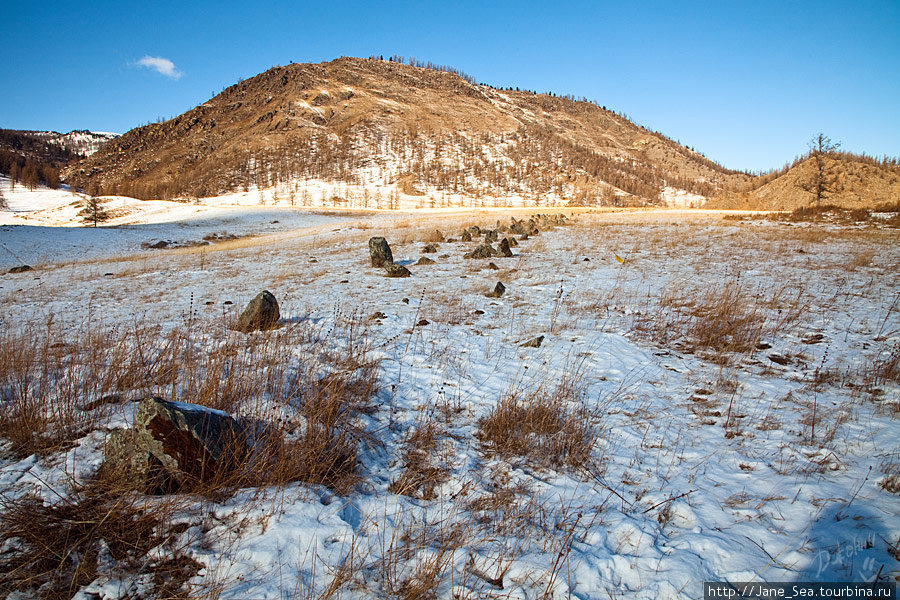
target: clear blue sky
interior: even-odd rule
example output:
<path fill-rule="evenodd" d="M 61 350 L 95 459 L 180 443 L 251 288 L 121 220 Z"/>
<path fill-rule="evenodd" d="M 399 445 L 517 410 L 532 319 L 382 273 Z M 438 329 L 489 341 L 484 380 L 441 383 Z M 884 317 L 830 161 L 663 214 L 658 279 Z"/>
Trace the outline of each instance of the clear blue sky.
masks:
<path fill-rule="evenodd" d="M 849 150 L 876 155 L 900 155 L 900 0 L 695 2 L 622 0 L 555 2 L 468 0 L 435 3 L 410 1 L 252 2 L 102 0 L 93 2 L 9 2 L 3 9 L 0 32 L 0 127 L 20 129 L 88 129 L 119 132 L 188 110 L 242 77 L 248 78 L 278 63 L 327 61 L 339 56 L 400 55 L 452 65 L 487 83 L 587 97 L 690 146 L 731 168 L 758 170 L 777 167 L 806 150 L 806 142 L 820 130 Z"/>

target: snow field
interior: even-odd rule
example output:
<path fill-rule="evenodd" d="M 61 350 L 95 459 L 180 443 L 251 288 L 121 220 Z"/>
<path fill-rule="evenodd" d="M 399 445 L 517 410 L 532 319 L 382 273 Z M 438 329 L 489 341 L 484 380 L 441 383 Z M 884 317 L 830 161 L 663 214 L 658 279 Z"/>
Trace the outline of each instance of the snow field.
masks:
<path fill-rule="evenodd" d="M 900 470 L 896 425 L 900 388 L 887 369 L 900 343 L 897 230 L 724 221 L 713 213 L 585 214 L 519 244 L 515 258 L 493 259 L 500 270 L 461 257 L 474 244 L 440 243 L 434 265 L 415 266 L 425 239 L 436 229 L 456 238 L 465 225 L 507 223 L 510 215 L 500 211 L 465 215 L 377 216 L 229 246 L 139 253 L 131 257 L 58 264 L 0 279 L 5 331 L 52 322 L 58 334 L 70 340 L 88 325 L 99 330 L 142 324 L 171 332 L 192 324 L 196 348 L 212 352 L 228 336 L 224 327 L 260 289 L 270 289 L 281 302 L 284 329 L 233 340 L 238 346 L 300 331 L 286 351 L 288 372 L 317 352 L 345 355 L 351 340 L 378 366 L 373 409 L 356 417 L 375 438 L 359 443 L 360 481 L 349 494 L 302 482 L 243 490 L 224 500 L 197 499 L 181 516 L 198 533 L 187 552 L 205 567 L 186 583 L 198 594 L 215 588 L 222 598 L 334 597 L 361 598 L 426 594 L 449 598 L 701 598 L 703 580 L 821 581 L 897 578 L 900 498 L 881 486 Z M 480 425 L 504 397 L 534 398 L 543 394 L 559 396 L 566 410 L 582 411 L 591 429 L 591 458 L 577 467 L 549 466 L 537 457 L 501 455 L 479 439 Z M 101 464 L 103 430 L 127 425 L 132 404 L 125 402 L 112 418 L 59 454 L 0 458 L 0 488 L 8 498 L 34 490 L 46 498 L 89 475 Z M 716 315 L 749 316 L 753 347 L 701 342 L 699 325 L 715 323 Z M 409 279 L 387 279 L 368 265 L 366 241 L 377 234 L 388 238 L 396 260 L 414 272 Z M 142 590 L 146 580 L 100 576 L 82 591 L 112 598 Z M 393 492 L 403 472 L 418 468 L 436 483 L 409 496 Z M 701 301 L 728 284 L 733 296 L 717 295 L 742 310 L 714 312 Z M 167 389 L 150 383 L 120 392 L 128 400 Z M 484 297 L 499 279 L 508 289 L 500 299 Z M 174 394 L 185 402 L 196 388 L 183 383 Z M 519 347 L 537 334 L 546 336 L 540 348 Z M 265 403 L 265 396 L 245 399 L 249 408 Z M 292 405 L 277 409 L 290 418 Z M 335 366 L 322 357 L 323 371 Z"/>

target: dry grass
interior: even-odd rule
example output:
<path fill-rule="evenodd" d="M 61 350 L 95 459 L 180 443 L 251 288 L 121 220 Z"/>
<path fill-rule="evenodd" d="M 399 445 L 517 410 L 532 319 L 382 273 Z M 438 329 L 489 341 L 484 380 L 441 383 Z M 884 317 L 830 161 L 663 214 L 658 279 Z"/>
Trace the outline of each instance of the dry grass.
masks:
<path fill-rule="evenodd" d="M 520 457 L 539 465 L 557 468 L 565 467 L 576 468 L 586 465 L 592 458 L 592 451 L 599 432 L 594 425 L 595 416 L 584 403 L 579 390 L 572 380 L 564 378 L 562 383 L 549 392 L 540 389 L 528 394 L 516 390 L 503 396 L 491 412 L 480 422 L 476 436 L 481 442 L 486 453 L 508 458 Z"/>
<path fill-rule="evenodd" d="M 742 353 L 754 350 L 763 340 L 775 336 L 797 322 L 808 308 L 803 293 L 795 292 L 793 296 L 786 296 L 784 287 L 774 286 L 768 289 L 751 292 L 743 283 L 727 282 L 704 291 L 677 289 L 670 289 L 635 320 L 635 328 L 658 343 L 688 351 L 712 350 L 725 359 L 724 353 L 733 352 Z"/>
<path fill-rule="evenodd" d="M 0 558 L 0 587 L 8 592 L 18 592 L 43 598 L 66 600 L 103 573 L 126 577 L 148 576 L 150 598 L 187 598 L 188 594 L 183 585 L 203 567 L 185 554 L 184 526 L 173 525 L 170 519 L 174 507 L 164 504 L 152 505 L 141 503 L 136 496 L 95 483 L 78 487 L 69 495 L 53 504 L 47 504 L 38 497 L 28 496 L 0 500 L 0 545 L 8 549 Z M 165 550 L 152 559 L 148 552 L 158 546 Z"/>
<path fill-rule="evenodd" d="M 87 433 L 102 427 L 117 403 L 152 396 L 205 406 L 232 414 L 251 428 L 254 436 L 265 442 L 265 451 L 241 459 L 227 477 L 204 482 L 197 490 L 210 492 L 244 486 L 299 481 L 322 484 L 346 492 L 357 480 L 357 445 L 371 437 L 356 418 L 367 410 L 376 388 L 377 361 L 369 360 L 365 326 L 356 315 L 335 314 L 333 326 L 322 332 L 297 323 L 263 334 L 246 335 L 225 329 L 219 320 L 201 322 L 193 316 L 167 333 L 156 327 L 136 325 L 128 330 L 91 328 L 64 336 L 51 322 L 45 329 L 0 330 L 4 351 L 0 357 L 0 437 L 10 441 L 9 450 L 15 455 L 48 454 L 65 448 Z M 303 358 L 298 358 L 297 348 L 304 348 Z"/>

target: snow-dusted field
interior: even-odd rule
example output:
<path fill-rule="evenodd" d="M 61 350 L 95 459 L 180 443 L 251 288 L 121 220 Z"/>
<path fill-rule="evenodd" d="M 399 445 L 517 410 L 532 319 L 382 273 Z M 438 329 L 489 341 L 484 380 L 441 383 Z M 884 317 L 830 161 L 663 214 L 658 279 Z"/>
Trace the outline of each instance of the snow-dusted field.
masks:
<path fill-rule="evenodd" d="M 725 220 L 714 212 L 582 213 L 519 244 L 513 258 L 463 259 L 476 242 L 439 243 L 436 254 L 420 253 L 435 228 L 456 239 L 466 226 L 508 224 L 510 212 L 325 217 L 285 208 L 205 208 L 194 222 L 184 213 L 176 221 L 105 230 L 0 226 L 0 241 L 8 252 L 40 268 L 0 277 L 3 331 L 50 328 L 69 343 L 82 332 L 157 326 L 161 333 L 190 325 L 196 346 L 213 353 L 219 346 L 315 329 L 321 348 L 345 349 L 352 340 L 378 365 L 373 409 L 356 417 L 372 436 L 359 446 L 359 481 L 347 494 L 300 482 L 238 492 L 227 498 L 192 500 L 180 508 L 187 555 L 203 566 L 185 585 L 196 595 L 213 590 L 222 598 L 395 597 L 485 598 L 699 598 L 703 581 L 844 581 L 900 578 L 900 470 L 898 356 L 900 341 L 900 248 L 897 229 Z M 553 465 L 548 457 L 499 454 L 478 431 L 503 397 L 527 400 L 554 394 L 588 426 L 589 459 Z M 118 391 L 127 400 L 108 421 L 66 450 L 45 456 L 0 454 L 0 494 L 11 499 L 33 491 L 52 503 L 76 482 L 90 477 L 101 462 L 105 431 L 128 425 L 134 401 L 153 392 L 190 402 L 173 384 L 148 382 Z M 282 329 L 245 336 L 225 330 L 226 322 L 263 288 L 272 291 L 281 304 Z M 427 426 L 434 437 L 423 458 L 436 482 L 433 493 L 394 494 L 410 462 L 410 438 Z M 278 235 L 227 244 L 177 250 L 140 250 L 142 241 L 195 239 L 206 230 Z M 149 579 L 102 571 L 77 597 L 119 598 L 147 589 Z M 367 239 L 382 234 L 413 277 L 391 280 L 369 265 Z M 301 364 L 314 348 L 300 334 L 287 354 Z M 499 280 L 507 287 L 502 298 L 485 297 Z M 541 334 L 545 338 L 538 349 L 520 346 Z M 414 265 L 421 255 L 435 259 L 433 265 Z"/>

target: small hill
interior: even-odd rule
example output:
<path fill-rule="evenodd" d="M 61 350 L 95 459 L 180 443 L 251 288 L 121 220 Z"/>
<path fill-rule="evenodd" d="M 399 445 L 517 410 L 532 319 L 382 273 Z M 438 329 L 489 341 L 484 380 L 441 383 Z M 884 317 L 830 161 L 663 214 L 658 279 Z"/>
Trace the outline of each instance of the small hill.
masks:
<path fill-rule="evenodd" d="M 880 204 L 890 204 L 900 201 L 900 163 L 895 159 L 879 160 L 866 156 L 843 152 L 834 152 L 823 157 L 825 174 L 831 189 L 822 200 L 828 204 L 848 209 L 871 208 Z M 707 207 L 744 209 L 788 211 L 815 204 L 815 194 L 809 190 L 817 172 L 813 157 L 804 156 L 785 169 L 756 178 L 744 190 L 724 192 L 709 202 Z"/>
<path fill-rule="evenodd" d="M 230 87 L 203 104 L 168 121 L 135 128 L 64 172 L 67 179 L 84 188 L 97 181 L 104 192 L 146 198 L 206 196 L 313 179 L 359 185 L 387 186 L 403 193 L 424 193 L 494 198 L 516 196 L 530 204 L 561 203 L 583 204 L 658 203 L 665 197 L 703 197 L 749 183 L 751 176 L 726 169 L 661 134 L 645 129 L 595 103 L 519 90 L 504 90 L 477 84 L 455 72 L 375 59 L 341 58 L 327 63 L 281 65 Z"/>

